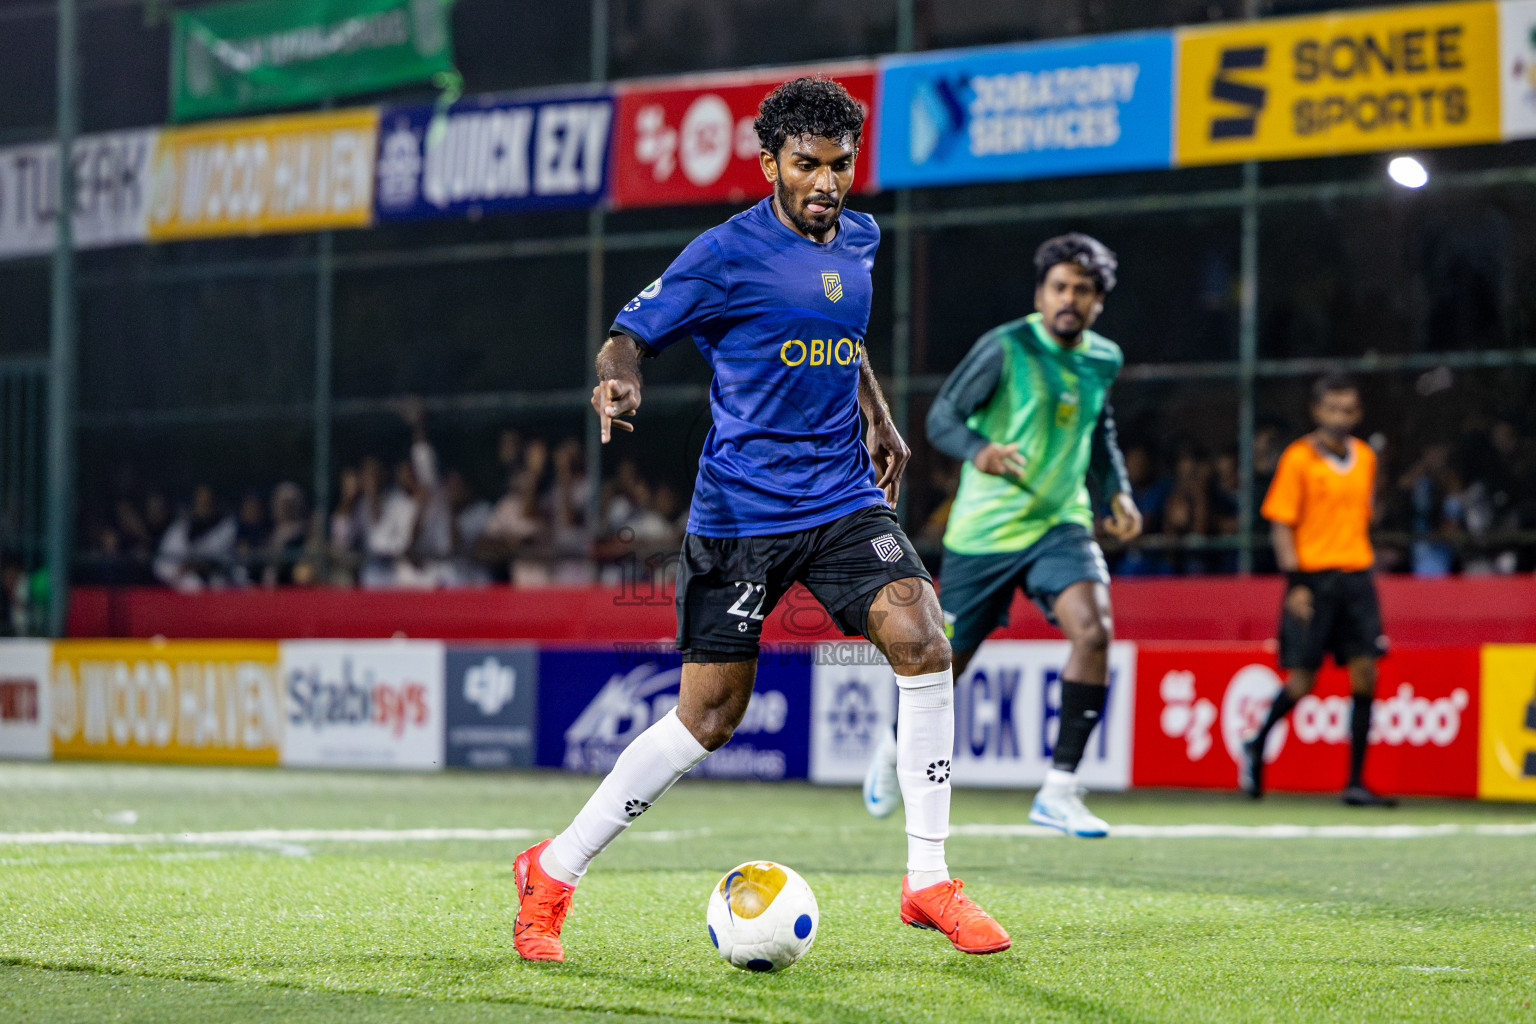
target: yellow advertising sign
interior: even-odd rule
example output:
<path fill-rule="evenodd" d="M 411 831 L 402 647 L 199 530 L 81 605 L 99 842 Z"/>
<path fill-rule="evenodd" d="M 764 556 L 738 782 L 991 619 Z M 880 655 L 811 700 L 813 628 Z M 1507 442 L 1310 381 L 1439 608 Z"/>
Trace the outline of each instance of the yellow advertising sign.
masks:
<path fill-rule="evenodd" d="M 1498 8 L 1492 1 L 1438 4 L 1180 30 L 1177 35 L 1175 164 L 1187 165 L 1375 151 L 1406 146 L 1446 146 L 1495 141 L 1500 137 Z"/>
<path fill-rule="evenodd" d="M 112 640 L 64 641 L 54 643 L 50 694 L 54 757 L 59 758 L 138 760 L 210 764 L 277 765 L 283 730 L 278 644 L 274 642 L 180 642 Z"/>
<path fill-rule="evenodd" d="M 370 223 L 377 133 L 377 109 L 362 108 L 343 111 L 213 123 L 159 131 L 151 182 L 148 234 L 151 241 L 366 226 Z"/>
<path fill-rule="evenodd" d="M 1482 648 L 1481 714 L 1478 794 L 1480 798 L 1536 800 L 1536 645 L 1487 645 Z"/>

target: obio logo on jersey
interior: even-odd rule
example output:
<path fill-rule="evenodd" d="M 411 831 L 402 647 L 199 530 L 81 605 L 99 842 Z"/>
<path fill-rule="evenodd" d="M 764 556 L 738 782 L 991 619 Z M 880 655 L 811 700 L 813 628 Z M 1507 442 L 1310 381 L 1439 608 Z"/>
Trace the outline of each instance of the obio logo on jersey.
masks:
<path fill-rule="evenodd" d="M 845 366 L 857 364 L 864 351 L 862 340 L 857 341 L 847 338 L 842 338 L 835 341 L 819 339 L 804 341 L 794 339 L 787 341 L 781 346 L 780 357 L 785 366 L 796 367 L 806 363 L 811 366 L 838 365 Z"/>

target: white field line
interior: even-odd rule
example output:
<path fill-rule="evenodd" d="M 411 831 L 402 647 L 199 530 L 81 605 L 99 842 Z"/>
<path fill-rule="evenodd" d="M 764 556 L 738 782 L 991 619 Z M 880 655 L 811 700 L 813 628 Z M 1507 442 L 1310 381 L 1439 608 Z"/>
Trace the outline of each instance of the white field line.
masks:
<path fill-rule="evenodd" d="M 522 828 L 419 828 L 331 830 L 311 829 L 270 829 L 212 832 L 151 833 L 64 831 L 40 832 L 0 832 L 0 845 L 77 845 L 100 846 L 147 845 L 229 845 L 274 846 L 308 843 L 376 843 L 466 841 L 517 842 L 547 836 L 547 831 Z M 1159 839 L 1219 838 L 1246 839 L 1408 839 L 1465 835 L 1488 836 L 1536 836 L 1536 822 L 1511 824 L 1334 826 L 1197 824 L 1160 826 L 1146 825 L 1111 825 L 1111 837 Z M 1029 824 L 958 824 L 950 829 L 953 835 L 995 838 L 1027 838 L 1061 835 L 1054 830 Z M 709 829 L 638 831 L 631 838 L 656 842 L 672 842 L 708 835 Z"/>
<path fill-rule="evenodd" d="M 1249 826 L 1226 824 L 1145 825 L 1126 824 L 1109 826 L 1110 837 L 1154 839 L 1412 839 L 1464 835 L 1491 836 L 1536 836 L 1536 822 L 1523 823 L 1462 825 L 1454 824 L 1422 825 L 1338 825 L 1312 826 L 1281 824 Z M 960 824 L 951 827 L 952 835 L 999 838 L 1060 836 L 1057 830 L 1029 824 Z"/>

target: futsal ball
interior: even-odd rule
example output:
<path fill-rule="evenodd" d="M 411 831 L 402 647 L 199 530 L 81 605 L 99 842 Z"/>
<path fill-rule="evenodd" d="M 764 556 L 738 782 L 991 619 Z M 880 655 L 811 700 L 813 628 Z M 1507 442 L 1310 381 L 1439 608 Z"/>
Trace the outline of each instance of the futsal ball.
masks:
<path fill-rule="evenodd" d="M 741 864 L 725 875 L 713 889 L 707 906 L 708 935 L 722 957 L 735 967 L 758 972 L 777 971 L 792 965 L 809 950 L 816 936 L 819 914 L 816 900 L 810 886 L 793 870 L 775 862 L 760 861 Z"/>

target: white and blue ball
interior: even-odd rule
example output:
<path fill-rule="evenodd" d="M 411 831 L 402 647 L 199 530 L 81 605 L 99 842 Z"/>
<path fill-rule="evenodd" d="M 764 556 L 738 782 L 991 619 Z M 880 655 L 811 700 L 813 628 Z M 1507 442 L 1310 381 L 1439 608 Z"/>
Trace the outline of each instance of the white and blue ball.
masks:
<path fill-rule="evenodd" d="M 707 921 L 710 938 L 722 957 L 738 968 L 760 972 L 777 971 L 792 965 L 811 948 L 816 935 L 820 912 L 810 886 L 794 870 L 774 862 L 760 861 L 741 864 L 727 873 L 713 889 L 707 907 Z"/>

